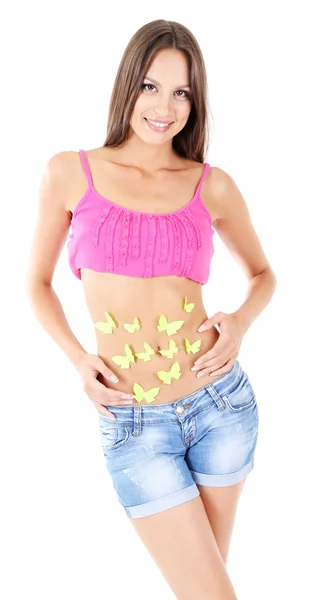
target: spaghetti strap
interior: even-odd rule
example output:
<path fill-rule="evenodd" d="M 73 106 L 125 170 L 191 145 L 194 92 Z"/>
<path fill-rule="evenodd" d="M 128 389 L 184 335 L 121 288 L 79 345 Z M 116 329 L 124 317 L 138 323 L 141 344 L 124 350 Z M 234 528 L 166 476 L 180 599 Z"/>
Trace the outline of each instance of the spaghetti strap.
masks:
<path fill-rule="evenodd" d="M 80 154 L 81 161 L 89 186 L 89 187 L 93 187 L 92 177 L 91 176 L 90 170 L 88 164 L 87 158 L 84 150 L 82 149 L 79 150 L 79 156 Z"/>
<path fill-rule="evenodd" d="M 199 194 L 201 187 L 210 169 L 210 164 L 206 162 L 205 164 L 204 162 L 204 167 L 203 172 L 201 178 L 197 187 L 196 194 L 196 195 Z"/>

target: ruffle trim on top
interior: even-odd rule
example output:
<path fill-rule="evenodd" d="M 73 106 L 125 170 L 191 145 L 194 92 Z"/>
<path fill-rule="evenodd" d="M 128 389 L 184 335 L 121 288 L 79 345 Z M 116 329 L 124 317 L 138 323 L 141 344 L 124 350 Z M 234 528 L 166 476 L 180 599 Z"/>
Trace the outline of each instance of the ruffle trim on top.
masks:
<path fill-rule="evenodd" d="M 125 266 L 127 261 L 128 248 L 129 244 L 129 233 L 131 214 L 128 212 L 124 211 L 123 218 L 122 216 L 123 221 L 122 226 L 121 240 L 119 258 L 119 265 L 121 266 Z"/>
<path fill-rule="evenodd" d="M 108 223 L 108 227 L 106 233 L 105 249 L 106 269 L 111 272 L 113 271 L 113 244 L 114 232 L 116 224 L 122 211 L 122 209 L 114 208 L 111 216 Z"/>
<path fill-rule="evenodd" d="M 136 213 L 132 213 L 133 226 L 132 227 L 132 248 L 131 255 L 132 259 L 136 259 L 139 257 L 140 251 L 140 219 L 141 215 Z"/>
<path fill-rule="evenodd" d="M 168 245 L 168 234 L 166 217 L 163 215 L 158 219 L 160 231 L 160 251 L 159 262 L 164 264 L 167 260 L 168 256 L 169 243 Z"/>
<path fill-rule="evenodd" d="M 122 208 L 105 205 L 102 210 L 93 228 L 92 242 L 94 247 L 99 246 L 100 232 L 104 222 L 108 219 L 105 241 L 105 253 L 106 267 L 107 271 L 113 271 L 114 258 L 113 253 L 114 231 L 119 218 L 122 218 L 121 236 L 119 250 L 118 264 L 126 267 L 129 247 L 131 242 L 131 259 L 136 260 L 140 255 L 140 233 L 143 219 L 147 219 L 148 231 L 144 269 L 144 277 L 151 277 L 153 273 L 153 263 L 158 227 L 160 236 L 160 251 L 158 259 L 159 263 L 166 263 L 168 259 L 170 250 L 169 223 L 173 231 L 174 247 L 172 264 L 171 268 L 174 272 L 179 266 L 182 247 L 181 236 L 183 231 L 187 238 L 187 248 L 185 260 L 181 276 L 189 276 L 193 261 L 196 246 L 199 251 L 203 244 L 203 235 L 201 227 L 190 208 L 185 208 L 179 212 L 161 215 L 141 213 L 126 211 Z M 69 237 L 68 247 L 71 254 L 76 250 L 72 233 Z M 203 212 L 206 216 L 206 209 L 202 206 Z M 207 218 L 211 221 L 209 214 Z"/>
<path fill-rule="evenodd" d="M 93 247 L 96 247 L 99 243 L 99 237 L 101 228 L 104 222 L 108 216 L 111 210 L 111 206 L 105 206 L 102 211 L 94 226 L 93 233 Z"/>
<path fill-rule="evenodd" d="M 148 242 L 146 255 L 145 260 L 145 266 L 144 277 L 151 277 L 153 268 L 152 263 L 153 265 L 153 258 L 155 246 L 156 234 L 156 223 L 155 218 L 152 214 L 147 216 L 149 228 Z"/>

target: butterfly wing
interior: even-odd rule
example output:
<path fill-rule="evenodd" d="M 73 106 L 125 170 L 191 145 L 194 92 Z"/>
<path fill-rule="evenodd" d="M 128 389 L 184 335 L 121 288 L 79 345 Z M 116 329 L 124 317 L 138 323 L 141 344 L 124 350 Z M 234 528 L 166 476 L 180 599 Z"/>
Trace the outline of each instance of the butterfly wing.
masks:
<path fill-rule="evenodd" d="M 195 303 L 189 303 L 191 304 L 187 304 L 185 307 L 185 311 L 188 313 L 190 313 L 193 309 L 195 305 L 193 304 Z"/>
<path fill-rule="evenodd" d="M 186 312 L 189 313 L 193 310 L 194 306 L 195 306 L 194 303 L 191 303 L 187 304 L 187 295 L 184 300 L 184 307 L 183 307 Z"/>
<path fill-rule="evenodd" d="M 144 347 L 146 351 L 146 353 L 150 355 L 151 356 L 155 354 L 154 350 L 153 349 L 148 343 L 144 342 Z"/>
<path fill-rule="evenodd" d="M 108 312 L 105 312 L 105 314 L 108 320 L 108 322 L 112 328 L 117 328 L 117 326 L 115 322 Z"/>
<path fill-rule="evenodd" d="M 134 383 L 133 388 L 133 392 L 135 396 L 135 400 L 139 403 L 144 399 L 145 395 L 145 394 L 144 390 L 140 384 L 136 383 Z"/>
<path fill-rule="evenodd" d="M 135 317 L 133 322 L 134 328 L 134 330 L 140 330 L 140 322 L 138 318 L 136 317 Z"/>
<path fill-rule="evenodd" d="M 160 350 L 159 353 L 168 358 L 172 359 L 175 353 L 178 353 L 178 349 L 174 340 L 170 340 L 168 349 L 164 350 Z"/>
<path fill-rule="evenodd" d="M 160 387 L 154 387 L 156 388 L 152 388 L 146 392 L 145 393 L 145 399 L 148 404 L 154 401 L 155 398 L 158 394 L 160 390 Z"/>
<path fill-rule="evenodd" d="M 177 360 L 172 366 L 170 370 L 171 377 L 172 377 L 177 380 L 179 379 L 181 375 L 179 362 Z"/>
<path fill-rule="evenodd" d="M 109 323 L 100 321 L 101 322 L 98 322 L 94 323 L 95 328 L 101 331 L 102 333 L 107 334 L 112 334 L 112 328 L 110 324 Z"/>
<path fill-rule="evenodd" d="M 135 359 L 133 353 L 128 344 L 126 344 L 125 347 L 125 351 L 126 357 L 129 361 L 134 363 L 135 361 Z"/>
<path fill-rule="evenodd" d="M 184 322 L 184 320 L 179 320 L 181 321 L 174 321 L 167 324 L 167 334 L 168 336 L 173 335 L 181 328 Z"/>
<path fill-rule="evenodd" d="M 125 323 L 123 326 L 125 327 L 123 328 L 129 332 L 129 333 L 133 333 L 135 329 L 134 325 L 132 324 Z"/>
<path fill-rule="evenodd" d="M 168 323 L 166 318 L 165 315 L 161 315 L 159 319 L 159 325 L 157 327 L 158 331 L 161 332 L 165 331 L 167 328 Z"/>
<path fill-rule="evenodd" d="M 201 340 L 196 340 L 198 341 L 193 342 L 190 347 L 191 348 L 191 352 L 194 354 L 198 352 L 200 348 L 201 342 Z"/>
<path fill-rule="evenodd" d="M 158 370 L 157 375 L 162 382 L 166 384 L 170 384 L 171 382 L 171 373 L 166 371 L 159 371 Z"/>
<path fill-rule="evenodd" d="M 147 362 L 151 360 L 151 358 L 149 354 L 145 352 L 146 353 L 137 353 L 136 355 L 137 357 L 145 362 Z"/>
<path fill-rule="evenodd" d="M 126 364 L 126 360 L 127 360 L 125 356 L 121 355 L 116 355 L 112 357 L 113 362 L 122 368 L 129 368 L 129 361 L 128 363 L 128 367 L 124 366 Z"/>
<path fill-rule="evenodd" d="M 176 353 L 178 353 L 178 347 L 177 347 L 175 342 L 174 340 L 170 340 L 169 347 L 169 348 L 173 355 Z M 173 357 L 174 356 L 170 357 L 173 358 Z"/>
<path fill-rule="evenodd" d="M 187 338 L 185 338 L 185 347 L 186 353 L 189 353 L 191 350 L 191 346 Z"/>
<path fill-rule="evenodd" d="M 158 351 L 161 355 L 166 357 L 169 358 L 170 358 L 170 350 L 168 349 L 163 349 L 165 350 L 160 350 Z"/>
<path fill-rule="evenodd" d="M 136 356 L 146 362 L 147 362 L 152 359 L 150 357 L 156 353 L 154 351 L 148 343 L 144 342 L 144 347 L 146 351 L 145 353 L 137 353 Z"/>

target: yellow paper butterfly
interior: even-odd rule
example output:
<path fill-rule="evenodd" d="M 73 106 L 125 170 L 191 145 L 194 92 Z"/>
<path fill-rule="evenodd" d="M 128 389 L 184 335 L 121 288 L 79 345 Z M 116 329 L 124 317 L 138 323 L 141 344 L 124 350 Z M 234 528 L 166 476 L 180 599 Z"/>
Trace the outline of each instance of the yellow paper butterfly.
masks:
<path fill-rule="evenodd" d="M 198 352 L 200 348 L 201 342 L 201 340 L 198 340 L 190 344 L 187 338 L 185 338 L 185 347 L 187 354 L 192 353 L 194 354 Z"/>
<path fill-rule="evenodd" d="M 163 356 L 167 356 L 165 357 L 169 358 L 173 359 L 175 353 L 178 353 L 178 349 L 176 345 L 174 340 L 170 340 L 169 344 L 169 348 L 165 350 L 159 350 L 159 353 Z"/>
<path fill-rule="evenodd" d="M 192 311 L 195 305 L 194 304 L 194 303 L 187 304 L 186 301 L 187 303 L 187 295 L 184 299 L 184 304 L 183 309 L 188 313 Z"/>
<path fill-rule="evenodd" d="M 159 324 L 157 327 L 158 331 L 161 332 L 166 331 L 167 335 L 169 336 L 175 334 L 180 328 L 183 324 L 184 322 L 183 320 L 179 321 L 168 322 L 165 316 L 166 315 L 161 315 L 159 320 Z"/>
<path fill-rule="evenodd" d="M 169 372 L 167 371 L 160 371 L 156 373 L 161 381 L 166 384 L 170 384 L 171 383 L 171 379 L 173 378 L 177 380 L 179 379 L 181 375 L 179 362 L 177 360 L 172 366 Z"/>
<path fill-rule="evenodd" d="M 151 388 L 151 389 L 146 392 L 145 392 L 143 388 L 140 384 L 136 383 L 134 383 L 133 390 L 135 397 L 135 399 L 139 404 L 144 398 L 148 404 L 154 401 L 160 390 L 160 387 Z"/>
<path fill-rule="evenodd" d="M 125 369 L 130 368 L 130 364 L 131 362 L 135 362 L 135 359 L 133 353 L 127 343 L 125 346 L 125 351 L 126 355 L 117 355 L 112 357 L 112 360 L 119 366 L 123 369 Z"/>
<path fill-rule="evenodd" d="M 95 328 L 99 330 L 105 334 L 111 334 L 113 333 L 112 329 L 117 327 L 117 326 L 115 322 L 109 314 L 108 312 L 104 312 L 108 320 L 108 322 L 104 322 L 102 321 L 94 323 L 95 327 Z"/>
<path fill-rule="evenodd" d="M 133 321 L 133 324 L 124 324 L 124 328 L 130 333 L 134 333 L 135 330 L 140 330 L 140 323 L 138 318 L 136 316 Z"/>
<path fill-rule="evenodd" d="M 138 353 L 134 355 L 146 362 L 150 360 L 151 360 L 151 356 L 155 354 L 154 350 L 151 347 L 148 343 L 144 342 L 145 353 Z"/>

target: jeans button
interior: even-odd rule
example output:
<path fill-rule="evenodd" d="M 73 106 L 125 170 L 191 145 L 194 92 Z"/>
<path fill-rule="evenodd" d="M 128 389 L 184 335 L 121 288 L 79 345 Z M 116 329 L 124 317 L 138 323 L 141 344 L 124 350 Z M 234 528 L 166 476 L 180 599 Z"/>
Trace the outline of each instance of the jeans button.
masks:
<path fill-rule="evenodd" d="M 183 414 L 185 410 L 186 409 L 182 406 L 177 406 L 176 408 L 176 412 L 179 414 Z"/>

